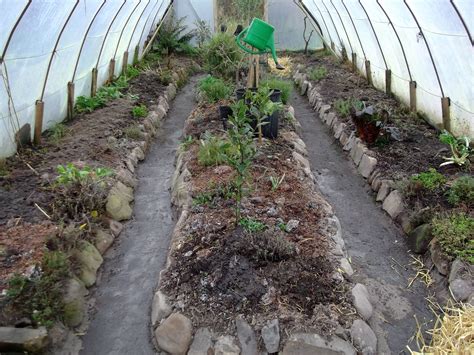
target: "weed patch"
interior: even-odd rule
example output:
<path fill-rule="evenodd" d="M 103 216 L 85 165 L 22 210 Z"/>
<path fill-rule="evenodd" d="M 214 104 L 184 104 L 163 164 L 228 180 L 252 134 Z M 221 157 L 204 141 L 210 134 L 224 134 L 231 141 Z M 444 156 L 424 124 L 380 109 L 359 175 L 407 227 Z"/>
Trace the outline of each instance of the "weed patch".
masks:
<path fill-rule="evenodd" d="M 227 83 L 223 80 L 212 76 L 207 76 L 207 77 L 199 81 L 198 90 L 204 94 L 208 102 L 213 103 L 223 99 L 229 98 L 233 91 L 233 86 Z"/>
<path fill-rule="evenodd" d="M 132 110 L 132 115 L 135 119 L 140 118 L 146 117 L 148 115 L 148 111 L 147 107 L 143 104 L 141 104 L 141 105 L 133 107 Z"/>

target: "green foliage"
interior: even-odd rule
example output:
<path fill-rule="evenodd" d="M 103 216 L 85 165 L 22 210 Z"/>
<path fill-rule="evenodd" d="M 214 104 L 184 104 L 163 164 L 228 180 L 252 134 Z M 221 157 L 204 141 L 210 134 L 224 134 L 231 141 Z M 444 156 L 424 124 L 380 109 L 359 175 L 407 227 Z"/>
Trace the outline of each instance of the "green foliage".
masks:
<path fill-rule="evenodd" d="M 259 137 L 259 142 L 263 141 L 262 140 L 262 126 L 268 122 L 264 120 L 273 114 L 273 113 L 282 108 L 282 104 L 279 102 L 272 102 L 270 98 L 272 93 L 270 89 L 265 86 L 260 86 L 256 92 L 248 91 L 246 93 L 246 99 L 250 101 L 249 108 L 250 112 L 255 118 L 257 122 L 257 126 Z"/>
<path fill-rule="evenodd" d="M 276 191 L 280 186 L 284 180 L 285 176 L 285 174 L 284 174 L 280 177 L 270 176 L 269 179 L 271 183 L 272 187 L 272 191 Z"/>
<path fill-rule="evenodd" d="M 52 127 L 50 128 L 49 132 L 49 136 L 51 140 L 55 143 L 57 143 L 68 133 L 68 129 L 66 127 L 63 123 L 57 123 Z"/>
<path fill-rule="evenodd" d="M 180 144 L 180 149 L 183 151 L 187 151 L 192 144 L 194 144 L 195 140 L 193 137 L 194 136 L 186 136 L 182 141 Z"/>
<path fill-rule="evenodd" d="M 447 197 L 449 202 L 453 205 L 459 205 L 465 202 L 469 206 L 474 205 L 474 177 L 470 176 L 463 176 L 456 179 L 447 193 Z"/>
<path fill-rule="evenodd" d="M 204 48 L 204 60 L 206 69 L 214 75 L 218 75 L 222 77 L 231 79 L 233 78 L 243 56 L 242 52 L 236 43 L 233 36 L 231 34 L 223 33 L 216 33 L 211 39 Z"/>
<path fill-rule="evenodd" d="M 211 37 L 211 30 L 207 22 L 203 20 L 195 20 L 194 24 L 196 28 L 195 33 L 195 37 L 199 48 L 201 48 Z"/>
<path fill-rule="evenodd" d="M 125 75 L 127 78 L 132 79 L 140 75 L 141 72 L 139 68 L 132 65 L 128 65 L 126 70 Z"/>
<path fill-rule="evenodd" d="M 176 18 L 174 14 L 163 23 L 160 29 L 153 45 L 153 49 L 161 53 L 171 54 L 177 52 L 182 52 L 186 49 L 189 44 L 189 42 L 194 36 L 194 31 L 187 31 L 187 28 L 184 24 L 185 17 L 180 18 Z"/>
<path fill-rule="evenodd" d="M 470 139 L 467 137 L 455 138 L 452 134 L 445 130 L 440 134 L 439 138 L 441 142 L 449 145 L 452 153 L 452 157 L 443 157 L 446 161 L 439 166 L 443 166 L 453 164 L 460 166 L 465 166 L 470 164 L 469 157 L 471 153 L 470 143 Z"/>
<path fill-rule="evenodd" d="M 340 99 L 336 100 L 335 104 L 334 102 L 334 107 L 338 113 L 341 117 L 346 117 L 350 114 L 351 108 L 356 108 L 354 109 L 361 111 L 364 107 L 364 103 L 361 101 L 352 98 L 346 100 Z"/>
<path fill-rule="evenodd" d="M 146 117 L 148 115 L 148 111 L 147 107 L 143 104 L 139 104 L 141 105 L 135 106 L 132 109 L 132 115 L 135 119 L 140 118 Z"/>
<path fill-rule="evenodd" d="M 92 169 L 87 166 L 81 169 L 77 168 L 74 164 L 68 163 L 66 166 L 60 165 L 57 166 L 57 171 L 59 175 L 56 180 L 58 184 L 68 184 L 85 181 L 89 178 L 97 179 L 101 179 L 112 175 L 112 170 L 105 168 L 100 168 Z"/>
<path fill-rule="evenodd" d="M 265 224 L 255 219 L 247 217 L 240 219 L 239 224 L 239 225 L 243 227 L 247 232 L 256 233 L 260 232 L 266 229 L 267 227 Z"/>
<path fill-rule="evenodd" d="M 193 206 L 198 206 L 210 204 L 213 201 L 214 197 L 213 193 L 211 192 L 209 192 L 205 191 L 207 192 L 202 192 L 198 194 L 193 197 Z"/>
<path fill-rule="evenodd" d="M 326 68 L 322 66 L 319 66 L 314 68 L 309 72 L 308 76 L 311 80 L 316 81 L 318 81 L 326 77 L 327 73 L 327 69 Z"/>
<path fill-rule="evenodd" d="M 132 125 L 124 129 L 124 135 L 128 138 L 132 140 L 141 140 L 143 136 L 143 132 L 142 131 L 138 125 Z"/>
<path fill-rule="evenodd" d="M 471 264 L 474 263 L 474 219 L 466 214 L 457 212 L 454 212 L 444 217 L 437 216 L 432 220 L 433 230 L 433 236 L 437 238 L 443 251 L 448 255 L 454 257 L 459 257 L 470 262 Z"/>
<path fill-rule="evenodd" d="M 219 184 L 216 186 L 215 184 L 211 184 L 209 191 L 205 191 L 198 194 L 193 197 L 193 206 L 201 206 L 206 205 L 215 206 L 218 199 L 222 199 L 227 200 L 234 198 L 236 192 L 234 183 L 230 183 L 228 184 Z"/>
<path fill-rule="evenodd" d="M 316 51 L 316 56 L 319 57 L 325 57 L 333 55 L 333 54 L 328 48 L 324 48 L 326 49 Z"/>
<path fill-rule="evenodd" d="M 431 191 L 435 190 L 439 188 L 446 183 L 446 179 L 443 175 L 438 172 L 433 168 L 430 168 L 428 171 L 413 175 L 410 180 L 414 182 L 419 182 L 424 188 Z"/>
<path fill-rule="evenodd" d="M 78 113 L 89 113 L 93 111 L 98 108 L 104 107 L 106 102 L 103 98 L 96 95 L 97 96 L 91 97 L 81 96 L 77 97 L 75 107 L 75 111 Z"/>
<path fill-rule="evenodd" d="M 229 156 L 236 156 L 236 150 L 234 146 L 228 141 L 213 135 L 210 132 L 206 131 L 203 136 L 203 139 L 200 140 L 200 147 L 198 153 L 198 159 L 199 163 L 206 166 L 217 165 L 222 164 L 226 162 Z"/>
<path fill-rule="evenodd" d="M 209 75 L 205 78 L 201 79 L 198 84 L 198 90 L 204 94 L 208 102 L 212 103 L 216 102 L 220 100 L 229 98 L 233 91 L 233 86 L 227 83 L 223 80 Z"/>
<path fill-rule="evenodd" d="M 129 79 L 125 76 L 122 75 L 113 83 L 109 85 L 101 87 L 97 92 L 95 97 L 89 97 L 81 96 L 77 97 L 75 107 L 76 112 L 81 113 L 90 113 L 96 109 L 104 107 L 107 102 L 121 97 L 123 96 L 121 90 L 127 88 Z"/>
<path fill-rule="evenodd" d="M 5 159 L 0 158 L 0 177 L 5 176 L 6 176 L 10 173 L 9 172 L 6 161 Z"/>
<path fill-rule="evenodd" d="M 272 77 L 261 82 L 261 86 L 265 86 L 272 90 L 273 89 L 277 89 L 281 91 L 281 99 L 283 104 L 288 104 L 289 100 L 293 87 L 292 83 L 288 81 Z"/>

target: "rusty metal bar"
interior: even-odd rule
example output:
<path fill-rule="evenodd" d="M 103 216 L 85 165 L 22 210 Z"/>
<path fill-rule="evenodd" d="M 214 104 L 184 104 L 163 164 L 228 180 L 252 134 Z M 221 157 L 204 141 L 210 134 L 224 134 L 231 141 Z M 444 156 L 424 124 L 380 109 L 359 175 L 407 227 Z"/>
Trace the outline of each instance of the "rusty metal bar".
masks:
<path fill-rule="evenodd" d="M 472 45 L 473 44 L 474 44 L 471 34 L 467 25 L 459 10 L 455 4 L 453 0 L 450 0 L 451 5 L 453 6 L 462 23 L 463 27 L 464 27 L 467 34 Z M 472 8 L 471 9 L 472 11 Z"/>
<path fill-rule="evenodd" d="M 33 0 L 29 0 L 25 7 L 22 11 L 20 15 L 16 21 L 8 37 L 3 50 L 2 54 L 0 58 L 0 65 L 4 60 L 5 56 L 11 40 L 15 31 L 24 15 L 31 4 Z"/>

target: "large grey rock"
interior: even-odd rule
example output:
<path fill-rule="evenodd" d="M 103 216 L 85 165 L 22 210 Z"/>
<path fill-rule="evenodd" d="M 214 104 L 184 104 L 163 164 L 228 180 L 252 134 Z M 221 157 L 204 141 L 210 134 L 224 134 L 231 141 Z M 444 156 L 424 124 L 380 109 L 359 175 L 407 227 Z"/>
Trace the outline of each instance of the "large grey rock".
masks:
<path fill-rule="evenodd" d="M 112 219 L 110 219 L 108 223 L 109 223 L 109 227 L 111 231 L 115 237 L 119 236 L 123 229 L 123 227 L 122 223 L 119 222 Z"/>
<path fill-rule="evenodd" d="M 66 282 L 65 286 L 65 290 L 63 298 L 63 318 L 66 325 L 72 328 L 76 327 L 81 324 L 87 309 L 86 304 L 85 298 L 88 292 L 83 283 L 79 280 L 75 278 L 71 278 Z"/>
<path fill-rule="evenodd" d="M 413 230 L 408 234 L 407 243 L 410 249 L 415 253 L 419 254 L 423 254 L 429 249 L 429 244 L 433 237 L 432 232 L 432 228 L 430 224 L 424 224 L 419 226 Z"/>
<path fill-rule="evenodd" d="M 442 250 L 439 243 L 436 238 L 431 241 L 430 246 L 430 251 L 431 259 L 439 273 L 443 275 L 448 275 L 449 271 L 450 261 L 450 259 Z"/>
<path fill-rule="evenodd" d="M 129 203 L 133 200 L 133 190 L 119 181 L 112 188 L 107 197 L 106 210 L 110 217 L 118 221 L 126 220 L 131 218 L 133 212 L 131 208 Z"/>
<path fill-rule="evenodd" d="M 343 355 L 344 353 L 326 348 L 323 348 L 304 343 L 296 341 L 288 341 L 285 345 L 283 350 L 282 355 L 322 355 Z"/>
<path fill-rule="evenodd" d="M 79 279 L 83 282 L 86 287 L 90 287 L 95 283 L 97 271 L 101 265 L 103 261 L 102 257 L 98 250 L 92 244 L 84 240 L 79 242 L 77 249 L 74 250 L 72 254 L 77 261 L 78 267 L 78 275 Z"/>
<path fill-rule="evenodd" d="M 383 203 L 382 208 L 389 214 L 392 219 L 395 219 L 403 210 L 403 197 L 401 193 L 397 190 L 394 190 L 386 197 Z"/>
<path fill-rule="evenodd" d="M 387 197 L 391 190 L 393 185 L 393 181 L 389 180 L 382 180 L 379 188 L 378 193 L 376 197 L 376 201 L 379 202 L 380 202 L 384 201 L 386 197 Z"/>
<path fill-rule="evenodd" d="M 37 329 L 6 327 L 0 327 L 0 351 L 4 352 L 17 351 L 26 351 L 36 353 L 44 349 L 48 343 L 47 332 L 46 327 L 41 327 Z"/>
<path fill-rule="evenodd" d="M 366 153 L 367 149 L 365 145 L 358 139 L 356 140 L 358 140 L 351 150 L 351 154 L 350 155 L 355 165 L 358 166 L 364 154 Z"/>
<path fill-rule="evenodd" d="M 369 300 L 369 295 L 367 289 L 363 284 L 357 283 L 353 288 L 351 292 L 352 293 L 353 301 L 355 307 L 357 311 L 362 317 L 366 321 L 370 319 L 373 313 L 373 309 L 372 305 Z"/>
<path fill-rule="evenodd" d="M 377 159 L 368 155 L 366 152 L 362 157 L 358 168 L 359 173 L 365 178 L 368 178 L 377 165 Z"/>
<path fill-rule="evenodd" d="M 261 329 L 261 335 L 268 353 L 274 353 L 279 351 L 280 341 L 280 334 L 279 323 L 278 319 L 272 319 L 274 320 L 267 321 L 266 325 Z"/>
<path fill-rule="evenodd" d="M 354 272 L 351 265 L 347 259 L 346 258 L 342 258 L 340 261 L 340 266 L 341 268 L 348 277 L 350 277 L 352 276 Z"/>
<path fill-rule="evenodd" d="M 168 302 L 167 296 L 160 291 L 157 291 L 154 295 L 152 303 L 152 309 L 151 318 L 153 327 L 159 324 L 161 320 L 167 317 L 172 313 L 172 309 Z"/>
<path fill-rule="evenodd" d="M 236 341 L 235 337 L 231 336 L 222 336 L 217 339 L 214 348 L 215 355 L 239 355 L 240 353 L 240 349 L 236 342 Z"/>
<path fill-rule="evenodd" d="M 135 188 L 137 185 L 137 179 L 134 178 L 131 172 L 127 169 L 121 168 L 115 175 L 118 179 L 120 181 L 124 184 L 132 188 Z"/>
<path fill-rule="evenodd" d="M 356 347 L 364 355 L 375 355 L 377 350 L 377 339 L 375 334 L 371 328 L 363 321 L 357 318 L 352 325 L 351 330 L 351 338 L 353 343 Z"/>
<path fill-rule="evenodd" d="M 309 345 L 315 348 L 315 352 L 312 354 L 326 354 L 330 355 L 335 354 L 352 355 L 356 355 L 356 350 L 351 344 L 335 335 L 328 338 L 324 338 L 318 334 L 302 333 L 298 333 L 290 336 L 289 341 Z M 290 354 L 290 352 L 285 352 L 284 350 L 284 354 Z M 295 354 L 300 354 L 298 353 L 292 353 Z"/>
<path fill-rule="evenodd" d="M 456 302 L 465 302 L 474 292 L 474 287 L 472 279 L 470 281 L 461 279 L 456 279 L 449 284 L 449 287 Z"/>
<path fill-rule="evenodd" d="M 102 255 L 106 254 L 105 253 L 110 247 L 113 243 L 114 239 L 114 235 L 111 232 L 100 229 L 97 229 L 95 233 L 95 239 L 94 244 L 97 249 L 100 253 Z"/>
<path fill-rule="evenodd" d="M 349 139 L 349 135 L 343 130 L 340 135 L 339 140 L 339 141 L 343 148 L 344 147 L 345 147 Z"/>
<path fill-rule="evenodd" d="M 179 313 L 172 313 L 155 331 L 155 336 L 158 347 L 165 352 L 175 355 L 186 354 L 192 339 L 192 324 L 190 319 Z"/>
<path fill-rule="evenodd" d="M 301 95 L 305 95 L 308 89 L 309 83 L 306 79 L 302 84 L 301 87 L 300 93 Z"/>
<path fill-rule="evenodd" d="M 176 86 L 172 83 L 170 83 L 167 88 L 166 92 L 171 101 L 173 99 L 174 99 L 175 95 L 176 97 L 177 90 Z"/>
<path fill-rule="evenodd" d="M 141 161 L 144 160 L 145 156 L 145 155 L 141 148 L 139 147 L 135 147 L 134 149 L 133 147 L 132 154 L 135 154 L 136 158 Z"/>
<path fill-rule="evenodd" d="M 346 124 L 342 122 L 339 122 L 334 131 L 334 136 L 336 139 L 340 139 L 340 137 L 346 126 Z"/>
<path fill-rule="evenodd" d="M 323 115 L 329 112 L 331 108 L 331 106 L 329 105 L 322 105 L 320 109 L 319 110 L 319 114 L 322 115 Z"/>
<path fill-rule="evenodd" d="M 344 144 L 343 149 L 345 151 L 352 151 L 353 148 L 356 143 L 356 139 L 357 139 L 354 133 L 355 132 L 352 132 L 347 139 L 346 143 Z"/>
<path fill-rule="evenodd" d="M 236 319 L 236 324 L 237 336 L 239 340 L 242 350 L 242 354 L 254 355 L 258 354 L 257 342 L 254 330 L 252 328 L 241 316 Z"/>
<path fill-rule="evenodd" d="M 196 332 L 193 338 L 193 341 L 187 354 L 188 355 L 214 355 L 213 343 L 213 339 L 212 341 L 213 336 L 208 328 L 199 328 Z"/>

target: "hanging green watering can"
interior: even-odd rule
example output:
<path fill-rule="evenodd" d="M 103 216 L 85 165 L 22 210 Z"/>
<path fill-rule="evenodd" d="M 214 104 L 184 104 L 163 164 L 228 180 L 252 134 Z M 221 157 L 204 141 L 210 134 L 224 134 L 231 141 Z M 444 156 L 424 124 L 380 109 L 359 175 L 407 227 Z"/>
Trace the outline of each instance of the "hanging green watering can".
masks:
<path fill-rule="evenodd" d="M 277 69 L 283 70 L 285 68 L 279 64 L 276 54 L 273 35 L 275 28 L 269 24 L 255 17 L 252 21 L 250 26 L 245 29 L 236 37 L 236 41 L 240 48 L 251 54 L 258 55 L 271 52 L 274 61 Z M 244 45 L 242 41 L 251 46 L 258 50 L 254 51 Z"/>

